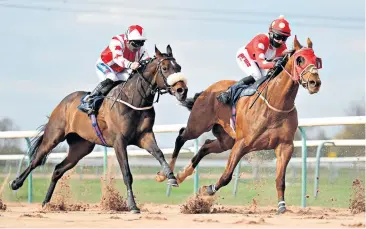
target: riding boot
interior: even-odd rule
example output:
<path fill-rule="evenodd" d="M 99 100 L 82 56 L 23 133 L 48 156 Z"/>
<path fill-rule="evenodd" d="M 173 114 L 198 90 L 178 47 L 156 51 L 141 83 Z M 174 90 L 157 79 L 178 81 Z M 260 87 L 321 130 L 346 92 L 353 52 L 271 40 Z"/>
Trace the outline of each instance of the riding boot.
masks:
<path fill-rule="evenodd" d="M 82 101 L 82 102 L 78 107 L 78 109 L 88 114 L 89 115 L 96 112 L 95 111 L 93 105 L 93 101 L 96 95 L 97 96 L 103 95 L 103 96 L 107 95 L 110 90 L 115 86 L 114 81 L 108 78 L 103 81 L 99 83 L 96 87 L 90 94 L 86 95 Z"/>
<path fill-rule="evenodd" d="M 255 82 L 255 80 L 252 76 L 248 76 L 240 80 L 233 85 L 231 86 L 225 91 L 221 93 L 217 96 L 217 100 L 222 103 L 225 104 L 229 104 L 231 101 L 232 87 L 238 86 L 241 85 L 247 85 L 251 84 Z"/>

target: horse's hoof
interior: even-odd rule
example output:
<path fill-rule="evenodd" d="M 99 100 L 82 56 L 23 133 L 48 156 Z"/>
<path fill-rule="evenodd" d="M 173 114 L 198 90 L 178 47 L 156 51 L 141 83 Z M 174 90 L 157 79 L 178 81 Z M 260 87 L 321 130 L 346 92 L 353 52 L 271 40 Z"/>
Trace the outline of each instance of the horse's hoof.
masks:
<path fill-rule="evenodd" d="M 201 195 L 206 196 L 212 196 L 216 193 L 212 190 L 211 184 L 210 186 L 204 186 L 200 187 L 199 192 L 197 192 Z"/>
<path fill-rule="evenodd" d="M 162 181 L 166 180 L 167 177 L 165 175 L 161 175 L 160 172 L 158 172 L 155 178 L 156 181 L 159 182 L 164 182 Z"/>
<path fill-rule="evenodd" d="M 184 180 L 185 179 L 181 179 L 177 176 L 179 175 L 176 176 L 178 184 L 181 184 Z"/>
<path fill-rule="evenodd" d="M 139 214 L 141 212 L 139 208 L 136 207 L 138 206 L 133 206 L 135 207 L 130 208 L 130 212 L 134 214 Z"/>
<path fill-rule="evenodd" d="M 44 208 L 47 203 L 48 202 L 43 201 L 42 204 L 42 208 Z"/>
<path fill-rule="evenodd" d="M 18 186 L 15 180 L 13 180 L 9 182 L 9 188 L 13 190 L 15 190 L 19 189 L 20 186 Z"/>
<path fill-rule="evenodd" d="M 178 183 L 176 179 L 168 179 L 168 180 L 167 184 L 174 187 L 179 187 Z"/>
<path fill-rule="evenodd" d="M 282 214 L 286 212 L 286 207 L 285 206 L 281 206 L 278 208 L 277 215 Z"/>

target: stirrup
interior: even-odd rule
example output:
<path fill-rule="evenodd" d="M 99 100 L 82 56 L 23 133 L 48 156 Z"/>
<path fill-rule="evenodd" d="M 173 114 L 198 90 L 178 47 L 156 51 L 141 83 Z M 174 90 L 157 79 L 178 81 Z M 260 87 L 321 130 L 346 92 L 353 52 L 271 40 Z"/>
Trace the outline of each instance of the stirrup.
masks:
<path fill-rule="evenodd" d="M 230 94 L 232 94 L 228 91 L 223 91 L 225 92 L 222 92 L 216 97 L 218 101 L 224 104 L 229 104 L 230 100 L 231 102 Z"/>
<path fill-rule="evenodd" d="M 95 114 L 95 111 L 88 102 L 84 102 L 80 104 L 77 108 L 81 111 L 89 115 L 93 114 L 94 112 Z"/>

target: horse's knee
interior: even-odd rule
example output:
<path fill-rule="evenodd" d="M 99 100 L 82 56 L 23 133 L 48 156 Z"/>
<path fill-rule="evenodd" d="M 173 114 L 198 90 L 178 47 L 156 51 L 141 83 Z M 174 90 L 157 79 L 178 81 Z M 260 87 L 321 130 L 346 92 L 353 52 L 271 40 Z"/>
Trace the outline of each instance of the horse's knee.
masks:
<path fill-rule="evenodd" d="M 52 181 L 53 181 L 57 182 L 63 175 L 67 170 L 64 163 L 60 163 L 55 166 L 55 169 L 52 176 Z"/>
<path fill-rule="evenodd" d="M 123 175 L 125 185 L 129 186 L 127 185 L 132 185 L 133 181 L 133 178 L 131 173 L 127 173 Z"/>
<path fill-rule="evenodd" d="M 206 139 L 204 144 L 209 144 L 215 141 L 216 140 Z"/>
<path fill-rule="evenodd" d="M 37 157 L 36 157 L 31 161 L 30 166 L 32 170 L 41 165 L 43 160 L 43 158 Z"/>
<path fill-rule="evenodd" d="M 182 134 L 186 128 L 184 127 L 182 127 L 179 131 L 179 135 L 183 135 Z"/>
<path fill-rule="evenodd" d="M 63 175 L 65 173 L 60 169 L 55 169 L 55 171 L 53 173 L 52 178 L 51 178 L 53 182 L 57 182 Z"/>
<path fill-rule="evenodd" d="M 285 182 L 284 178 L 277 178 L 276 181 L 276 189 L 279 190 L 284 190 L 285 188 Z"/>

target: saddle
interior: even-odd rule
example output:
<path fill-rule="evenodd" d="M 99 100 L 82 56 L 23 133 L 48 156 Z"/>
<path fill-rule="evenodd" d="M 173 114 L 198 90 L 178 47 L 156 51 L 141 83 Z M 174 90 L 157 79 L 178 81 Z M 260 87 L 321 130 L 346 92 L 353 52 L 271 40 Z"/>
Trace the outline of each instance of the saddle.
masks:
<path fill-rule="evenodd" d="M 95 111 L 95 115 L 97 115 L 98 111 L 102 104 L 104 100 L 105 96 L 101 95 L 97 95 L 99 96 L 94 96 L 91 104 L 90 105 L 93 109 Z M 81 103 L 83 103 L 83 99 L 92 92 L 88 92 L 86 93 L 85 94 L 85 95 L 81 97 L 80 102 Z"/>
<path fill-rule="evenodd" d="M 262 78 L 255 82 L 251 84 L 247 85 L 233 85 L 233 87 L 231 89 L 231 98 L 233 98 L 231 101 L 231 106 L 235 108 L 238 101 L 241 97 L 247 96 L 251 96 L 255 94 L 255 93 L 259 87 L 261 85 L 269 78 L 267 77 L 262 77 Z"/>
<path fill-rule="evenodd" d="M 231 104 L 231 108 L 232 113 L 231 115 L 230 124 L 233 130 L 235 130 L 235 128 L 236 122 L 235 124 L 236 116 L 236 105 L 239 99 L 242 97 L 248 96 L 249 97 L 255 94 L 258 90 L 259 86 L 261 86 L 267 79 L 271 80 L 275 77 L 281 72 L 282 68 L 277 68 L 270 70 L 267 75 L 267 76 L 261 78 L 252 84 L 248 85 L 235 85 L 231 86 L 231 99 L 232 97 Z"/>

